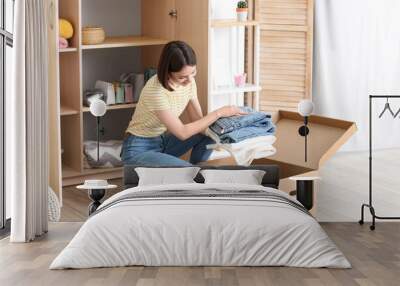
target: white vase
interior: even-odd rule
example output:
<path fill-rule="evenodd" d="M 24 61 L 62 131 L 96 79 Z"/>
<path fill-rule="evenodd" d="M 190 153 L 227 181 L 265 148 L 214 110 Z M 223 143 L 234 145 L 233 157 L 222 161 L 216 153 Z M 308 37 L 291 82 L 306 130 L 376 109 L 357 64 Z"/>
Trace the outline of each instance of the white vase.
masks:
<path fill-rule="evenodd" d="M 248 13 L 247 9 L 246 11 L 241 11 L 239 12 L 238 10 L 237 15 L 237 20 L 240 21 L 247 21 Z"/>

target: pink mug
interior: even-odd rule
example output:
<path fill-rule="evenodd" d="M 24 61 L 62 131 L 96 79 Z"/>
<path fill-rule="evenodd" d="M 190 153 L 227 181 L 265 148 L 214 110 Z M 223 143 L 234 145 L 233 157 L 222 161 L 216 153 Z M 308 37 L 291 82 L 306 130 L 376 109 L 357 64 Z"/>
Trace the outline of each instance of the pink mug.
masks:
<path fill-rule="evenodd" d="M 234 76 L 234 81 L 236 86 L 239 87 L 244 86 L 246 81 L 246 75 L 247 77 L 246 73 L 242 73 L 244 74 L 239 74 Z"/>

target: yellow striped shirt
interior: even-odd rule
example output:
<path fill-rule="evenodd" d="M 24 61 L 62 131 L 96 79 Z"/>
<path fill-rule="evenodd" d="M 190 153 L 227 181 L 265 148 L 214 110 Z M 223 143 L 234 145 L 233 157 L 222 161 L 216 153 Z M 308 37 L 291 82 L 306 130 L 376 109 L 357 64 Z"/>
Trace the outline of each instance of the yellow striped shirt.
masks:
<path fill-rule="evenodd" d="M 155 113 L 156 110 L 169 110 L 178 117 L 181 115 L 190 100 L 197 97 L 197 91 L 196 84 L 194 80 L 186 86 L 181 86 L 172 91 L 169 91 L 162 86 L 158 79 L 157 74 L 148 80 L 141 93 L 140 98 L 126 132 L 139 136 L 146 137 L 155 137 L 160 135 L 165 132 L 167 128 L 165 126 L 158 118 Z"/>

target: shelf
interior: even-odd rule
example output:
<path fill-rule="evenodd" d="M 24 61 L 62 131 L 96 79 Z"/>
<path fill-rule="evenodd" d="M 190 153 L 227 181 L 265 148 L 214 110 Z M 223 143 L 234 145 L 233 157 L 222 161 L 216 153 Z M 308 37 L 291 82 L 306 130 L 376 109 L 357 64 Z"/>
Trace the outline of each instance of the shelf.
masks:
<path fill-rule="evenodd" d="M 154 38 L 143 36 L 120 36 L 118 37 L 107 37 L 103 43 L 94 45 L 82 45 L 82 49 L 86 50 L 87 49 L 99 49 L 108 48 L 129 47 L 149 46 L 154 45 L 162 45 L 167 43 L 168 41 L 166 40 Z"/>
<path fill-rule="evenodd" d="M 238 21 L 235 19 L 214 19 L 216 20 L 211 20 L 211 27 L 216 28 L 238 27 L 243 26 L 241 27 L 250 26 L 254 26 L 259 25 L 259 22 L 257 21 L 252 20 L 244 21 Z"/>
<path fill-rule="evenodd" d="M 60 53 L 73 52 L 77 51 L 77 48 L 73 47 L 68 47 L 70 48 L 65 48 L 59 49 L 59 51 Z"/>
<path fill-rule="evenodd" d="M 111 110 L 124 109 L 135 108 L 137 104 L 138 103 L 130 103 L 126 104 L 119 104 L 111 105 L 107 106 L 107 110 Z M 84 107 L 82 108 L 83 112 L 90 112 L 90 108 L 88 107 Z"/>
<path fill-rule="evenodd" d="M 211 92 L 212 95 L 231 94 L 235 93 L 252 92 L 256 92 L 261 90 L 261 86 L 259 86 L 252 84 L 245 84 L 244 86 L 240 87 L 232 86 L 220 87 L 212 91 Z"/>
<path fill-rule="evenodd" d="M 75 185 L 82 184 L 85 180 L 90 179 L 105 179 L 105 180 L 118 178 L 122 178 L 123 174 L 123 167 L 111 168 L 104 168 L 88 169 L 84 169 L 83 172 L 79 172 L 64 164 L 62 166 L 62 187 Z"/>
<path fill-rule="evenodd" d="M 68 166 L 63 164 L 62 167 L 62 176 L 63 178 L 67 178 L 72 177 L 79 176 L 81 173 Z"/>
<path fill-rule="evenodd" d="M 78 114 L 80 112 L 72 108 L 64 106 L 60 106 L 60 115 L 63 116 Z"/>
<path fill-rule="evenodd" d="M 123 170 L 123 168 L 122 167 L 110 168 L 99 168 L 87 169 L 83 169 L 83 172 L 79 172 L 68 166 L 64 164 L 62 166 L 62 177 L 65 178 L 69 178 L 78 177 L 96 174 L 101 174 L 113 172 L 119 172 Z"/>
<path fill-rule="evenodd" d="M 85 175 L 100 174 L 112 172 L 118 171 L 122 171 L 123 169 L 123 167 L 116 167 L 114 168 L 100 168 L 86 169 L 82 169 L 84 170 L 82 174 Z"/>

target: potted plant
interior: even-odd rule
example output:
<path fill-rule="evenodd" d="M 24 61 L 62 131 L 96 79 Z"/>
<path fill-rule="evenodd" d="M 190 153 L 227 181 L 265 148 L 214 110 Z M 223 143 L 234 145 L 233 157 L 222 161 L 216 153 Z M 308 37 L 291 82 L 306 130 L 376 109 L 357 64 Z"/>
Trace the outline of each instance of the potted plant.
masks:
<path fill-rule="evenodd" d="M 248 5 L 247 1 L 239 1 L 237 4 L 236 13 L 237 11 L 237 17 L 238 21 L 247 21 L 248 9 Z"/>

